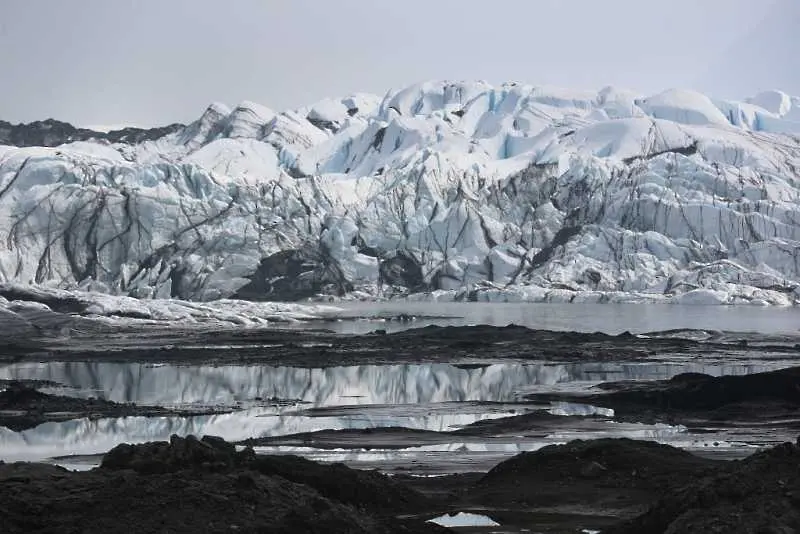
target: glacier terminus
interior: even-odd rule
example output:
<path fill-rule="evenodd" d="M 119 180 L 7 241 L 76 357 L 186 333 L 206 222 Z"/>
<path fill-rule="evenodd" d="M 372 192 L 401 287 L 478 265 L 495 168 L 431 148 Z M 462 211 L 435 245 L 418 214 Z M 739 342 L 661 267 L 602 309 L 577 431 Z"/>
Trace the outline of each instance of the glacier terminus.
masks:
<path fill-rule="evenodd" d="M 314 298 L 588 302 L 670 302 L 694 304 L 794 305 L 800 298 L 800 99 L 773 90 L 739 102 L 717 100 L 693 91 L 672 89 L 649 97 L 611 88 L 588 93 L 516 83 L 443 82 L 420 83 L 385 95 L 356 94 L 281 112 L 247 101 L 233 108 L 214 103 L 189 126 L 172 125 L 149 135 L 80 135 L 58 140 L 56 146 L 0 145 L 0 280 L 10 285 L 29 284 L 67 290 L 79 289 L 128 297 L 206 301 L 229 299 L 286 301 Z"/>

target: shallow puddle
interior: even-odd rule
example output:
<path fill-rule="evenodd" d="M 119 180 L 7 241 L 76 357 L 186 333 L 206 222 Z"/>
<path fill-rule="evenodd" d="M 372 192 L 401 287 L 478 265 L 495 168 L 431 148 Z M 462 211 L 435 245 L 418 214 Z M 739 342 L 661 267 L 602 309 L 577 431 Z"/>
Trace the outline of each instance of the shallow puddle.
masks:
<path fill-rule="evenodd" d="M 447 528 L 480 527 L 499 527 L 501 525 L 490 518 L 484 515 L 463 512 L 459 512 L 454 514 L 446 514 L 427 521 Z"/>

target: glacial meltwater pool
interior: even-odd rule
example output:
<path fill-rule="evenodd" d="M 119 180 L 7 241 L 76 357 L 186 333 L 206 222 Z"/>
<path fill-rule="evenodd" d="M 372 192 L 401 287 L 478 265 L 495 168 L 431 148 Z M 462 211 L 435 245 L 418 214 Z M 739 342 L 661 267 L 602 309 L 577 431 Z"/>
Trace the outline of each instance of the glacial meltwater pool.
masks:
<path fill-rule="evenodd" d="M 719 429 L 691 432 L 681 426 L 614 421 L 613 412 L 582 404 L 533 404 L 523 398 L 530 393 L 580 392 L 607 381 L 664 379 L 686 372 L 720 375 L 749 374 L 796 365 L 797 353 L 728 353 L 723 350 L 709 356 L 675 353 L 630 361 L 525 362 L 501 361 L 474 364 L 448 363 L 306 366 L 246 364 L 181 364 L 103 361 L 102 353 L 87 361 L 25 361 L 0 366 L 0 380 L 39 380 L 51 383 L 41 391 L 84 398 L 96 397 L 116 402 L 184 408 L 214 407 L 230 413 L 187 417 L 80 418 L 62 422 L 50 422 L 17 432 L 0 426 L 0 460 L 47 460 L 80 469 L 99 463 L 100 455 L 116 445 L 168 439 L 173 434 L 217 435 L 231 441 L 270 438 L 256 447 L 257 452 L 299 454 L 319 461 L 342 461 L 351 465 L 422 475 L 485 470 L 511 455 L 578 438 L 625 437 L 655 440 L 698 451 L 717 451 L 716 455 L 743 456 L 760 447 L 782 441 L 791 437 L 765 428 Z M 744 338 L 756 346 L 762 338 L 771 343 L 791 345 L 800 327 L 800 312 L 794 309 L 652 305 L 465 304 L 442 303 L 348 303 L 337 322 L 308 323 L 307 327 L 327 328 L 343 334 L 360 334 L 380 329 L 391 331 L 431 325 L 515 324 L 542 329 L 609 333 L 678 330 L 667 334 L 698 339 L 731 336 L 717 331 L 748 331 Z M 470 433 L 476 423 L 538 411 L 565 416 L 560 423 L 527 432 Z M 376 439 L 368 446 L 340 435 L 316 441 L 306 434 L 322 431 L 405 428 L 409 434 Z M 231 348 L 226 345 L 218 346 L 220 354 Z"/>

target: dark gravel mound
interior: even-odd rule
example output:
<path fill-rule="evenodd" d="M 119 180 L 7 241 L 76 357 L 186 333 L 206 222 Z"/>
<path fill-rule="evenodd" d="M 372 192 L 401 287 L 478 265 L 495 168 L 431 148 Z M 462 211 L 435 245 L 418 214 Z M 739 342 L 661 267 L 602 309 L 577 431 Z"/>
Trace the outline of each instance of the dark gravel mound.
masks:
<path fill-rule="evenodd" d="M 378 472 L 354 470 L 342 464 L 324 465 L 297 456 L 257 456 L 250 447 L 237 453 L 235 446 L 218 437 L 205 436 L 201 439 L 191 436 L 184 438 L 173 436 L 169 442 L 155 442 L 139 445 L 120 444 L 105 455 L 100 470 L 132 470 L 141 474 L 162 474 L 188 470 L 223 471 L 246 469 L 267 476 L 278 477 L 310 487 L 327 497 L 345 503 L 374 510 L 397 512 L 422 509 L 429 505 L 429 501 L 420 494 Z"/>
<path fill-rule="evenodd" d="M 608 384 L 604 385 L 604 389 L 619 389 L 609 393 L 604 397 L 608 403 L 620 406 L 637 406 L 668 410 L 712 410 L 739 403 L 761 403 L 768 402 L 784 404 L 800 408 L 800 366 L 786 369 L 740 376 L 724 376 L 716 377 L 695 373 L 689 373 L 675 376 L 671 380 L 654 382 L 637 385 L 633 384 L 622 385 Z"/>
<path fill-rule="evenodd" d="M 269 469 L 279 463 L 270 458 L 260 459 L 249 449 L 240 452 L 220 438 L 206 437 L 202 439 L 173 437 L 170 442 L 116 447 L 104 459 L 102 467 L 88 472 L 72 472 L 43 464 L 0 464 L 0 532 L 13 534 L 25 532 L 116 532 L 132 530 L 144 533 L 166 532 L 351 533 L 380 533 L 448 532 L 436 526 L 413 520 L 398 519 L 383 510 L 392 508 L 387 496 L 416 495 L 416 504 L 425 499 L 383 477 L 354 472 L 342 466 L 328 468 L 290 458 L 279 468 Z M 309 483 L 300 483 L 278 475 L 277 470 L 298 478 L 305 477 Z M 361 494 L 347 489 L 358 483 L 364 483 Z M 341 495 L 335 495 L 335 487 L 343 488 Z M 378 499 L 368 493 L 382 495 Z"/>
<path fill-rule="evenodd" d="M 603 534 L 675 533 L 776 534 L 786 534 L 800 532 L 800 447 L 788 443 L 731 464 L 719 472 L 688 484 L 666 495 L 645 514 L 608 530 Z"/>
<path fill-rule="evenodd" d="M 185 438 L 172 435 L 170 442 L 153 442 L 137 445 L 122 444 L 115 447 L 104 456 L 100 468 L 106 470 L 132 470 L 141 474 L 156 474 L 171 473 L 184 470 L 201 468 L 206 470 L 223 471 L 251 463 L 256 456 L 250 447 L 238 453 L 235 446 L 218 437 L 204 436 L 201 440 L 192 435 Z"/>
<path fill-rule="evenodd" d="M 571 502 L 596 503 L 619 501 L 619 504 L 648 503 L 670 488 L 679 487 L 713 469 L 719 462 L 698 457 L 676 448 L 651 442 L 626 439 L 601 439 L 588 441 L 577 440 L 564 445 L 549 446 L 534 452 L 520 454 L 499 464 L 485 475 L 476 485 L 473 495 L 486 502 L 501 502 L 506 499 L 538 505 L 562 504 Z"/>
<path fill-rule="evenodd" d="M 362 471 L 349 468 L 342 464 L 324 465 L 297 456 L 258 456 L 252 468 L 263 474 L 278 476 L 312 487 L 323 495 L 339 501 L 374 510 L 396 512 L 425 509 L 430 502 L 420 494 L 376 471 Z"/>
<path fill-rule="evenodd" d="M 569 481 L 577 479 L 593 479 L 610 485 L 657 487 L 666 479 L 693 475 L 696 470 L 714 466 L 717 462 L 701 458 L 678 448 L 653 442 L 620 438 L 618 439 L 576 440 L 564 445 L 551 445 L 534 452 L 520 454 L 499 464 L 487 473 L 480 483 L 488 485 L 533 477 L 542 481 Z"/>

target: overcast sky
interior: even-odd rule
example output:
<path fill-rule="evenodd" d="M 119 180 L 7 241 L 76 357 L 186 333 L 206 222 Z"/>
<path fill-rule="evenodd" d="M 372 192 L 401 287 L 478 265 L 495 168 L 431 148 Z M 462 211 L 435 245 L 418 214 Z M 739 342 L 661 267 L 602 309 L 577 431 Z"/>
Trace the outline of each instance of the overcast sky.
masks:
<path fill-rule="evenodd" d="M 800 37 L 800 0 L 388 0 L 0 0 L 0 118 L 15 122 L 54 117 L 81 125 L 104 124 L 155 125 L 195 119 L 212 100 L 232 104 L 250 99 L 279 110 L 357 91 L 385 94 L 386 90 L 429 79 L 482 79 L 495 83 L 514 81 L 592 90 L 612 84 L 648 94 L 672 87 L 694 88 L 724 98 L 743 98 L 764 89 L 778 88 L 800 96 Z"/>

